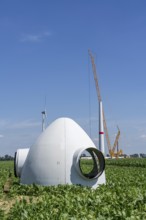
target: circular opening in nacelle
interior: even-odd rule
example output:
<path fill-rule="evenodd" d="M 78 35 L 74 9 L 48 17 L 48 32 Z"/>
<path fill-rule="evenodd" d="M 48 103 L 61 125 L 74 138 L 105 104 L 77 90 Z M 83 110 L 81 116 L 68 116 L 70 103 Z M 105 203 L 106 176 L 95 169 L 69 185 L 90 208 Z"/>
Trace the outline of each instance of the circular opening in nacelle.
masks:
<path fill-rule="evenodd" d="M 78 164 L 79 173 L 84 177 L 88 179 L 91 179 L 96 178 L 100 176 L 104 170 L 105 166 L 105 162 L 103 154 L 95 148 L 86 148 L 85 150 L 81 151 L 80 152 L 78 156 L 78 160 L 77 164 Z"/>

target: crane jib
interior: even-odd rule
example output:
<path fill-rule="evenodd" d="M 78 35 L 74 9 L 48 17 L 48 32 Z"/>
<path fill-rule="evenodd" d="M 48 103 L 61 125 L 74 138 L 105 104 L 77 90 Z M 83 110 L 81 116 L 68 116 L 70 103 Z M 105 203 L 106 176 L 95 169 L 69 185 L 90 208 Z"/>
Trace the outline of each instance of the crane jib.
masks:
<path fill-rule="evenodd" d="M 115 154 L 115 149 L 118 144 L 118 142 L 120 135 L 120 131 L 118 127 L 118 131 L 119 130 L 114 143 L 113 147 L 111 147 L 108 131 L 105 118 L 104 111 L 103 112 L 103 121 L 104 129 L 107 143 L 107 145 L 109 152 L 110 156 L 112 157 L 116 155 L 118 158 L 118 156 L 122 154 L 122 150 L 120 151 L 118 150 L 117 154 Z M 102 100 L 101 97 L 98 81 L 96 70 L 96 66 L 94 60 L 94 58 L 90 50 L 88 50 L 89 55 L 91 60 L 92 67 L 94 78 L 96 89 L 97 94 L 98 98 L 99 103 Z M 104 134 L 104 133 L 100 132 L 99 131 L 99 135 Z"/>

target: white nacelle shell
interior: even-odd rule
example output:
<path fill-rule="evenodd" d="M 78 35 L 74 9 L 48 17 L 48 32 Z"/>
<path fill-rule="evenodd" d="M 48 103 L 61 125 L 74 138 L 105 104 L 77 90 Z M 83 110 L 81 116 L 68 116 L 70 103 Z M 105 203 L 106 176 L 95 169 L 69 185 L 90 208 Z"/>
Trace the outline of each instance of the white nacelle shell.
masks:
<path fill-rule="evenodd" d="M 15 168 L 14 166 L 15 172 L 15 176 L 20 177 L 21 177 L 21 175 L 22 169 L 28 154 L 29 150 L 29 148 L 24 148 L 26 149 L 19 149 L 16 151 L 15 158 L 15 165 L 14 163 Z"/>
<path fill-rule="evenodd" d="M 34 184 L 32 183 L 43 185 L 73 184 L 79 184 L 96 188 L 98 184 L 105 184 L 105 175 L 104 170 L 99 178 L 87 179 L 82 177 L 77 170 L 77 166 L 75 161 L 76 153 L 80 149 L 84 150 L 87 148 L 92 148 L 97 149 L 91 139 L 79 125 L 71 119 L 67 118 L 59 118 L 52 123 L 48 127 L 40 136 L 35 143 L 30 149 L 22 171 L 20 182 L 23 184 Z"/>

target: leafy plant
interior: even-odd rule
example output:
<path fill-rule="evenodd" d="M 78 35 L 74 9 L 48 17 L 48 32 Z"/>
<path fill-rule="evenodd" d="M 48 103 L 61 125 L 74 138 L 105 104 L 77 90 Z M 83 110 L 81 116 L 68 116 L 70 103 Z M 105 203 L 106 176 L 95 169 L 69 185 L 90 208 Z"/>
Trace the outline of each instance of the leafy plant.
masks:
<path fill-rule="evenodd" d="M 101 185 L 95 190 L 88 187 L 84 187 L 77 185 L 67 185 L 49 186 L 45 187 L 36 185 L 22 185 L 13 177 L 14 183 L 10 191 L 6 196 L 1 189 L 1 201 L 5 201 L 8 196 L 9 198 L 11 206 L 8 212 L 3 211 L 5 210 L 1 206 L 0 215 L 0 219 L 31 220 L 49 219 L 62 220 L 81 220 L 79 219 L 88 220 L 93 219 L 106 220 L 104 219 L 113 220 L 137 220 L 146 219 L 146 169 L 142 166 L 136 164 L 145 163 L 145 160 L 124 160 L 113 160 L 107 163 L 106 168 L 106 185 Z M 1 174 L 0 179 L 4 183 L 8 175 L 9 169 L 5 168 L 0 169 Z M 115 164 L 107 165 L 110 163 L 117 163 Z M 126 166 L 122 165 L 126 163 Z M 129 162 L 130 166 L 127 165 Z"/>

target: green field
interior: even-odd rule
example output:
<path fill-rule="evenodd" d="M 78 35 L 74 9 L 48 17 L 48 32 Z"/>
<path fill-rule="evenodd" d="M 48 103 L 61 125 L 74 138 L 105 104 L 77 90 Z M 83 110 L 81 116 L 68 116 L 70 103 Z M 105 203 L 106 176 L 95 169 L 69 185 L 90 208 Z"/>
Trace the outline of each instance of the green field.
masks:
<path fill-rule="evenodd" d="M 68 220 L 84 220 L 88 219 L 111 220 L 146 220 L 146 159 L 121 159 L 117 160 L 106 160 L 106 176 L 107 184 L 99 187 L 95 191 L 87 187 L 65 185 L 65 186 L 49 187 L 45 187 L 34 185 L 29 186 L 19 185 L 19 181 L 12 176 L 12 185 L 9 192 L 3 192 L 3 187 L 7 180 L 9 175 L 13 172 L 13 162 L 0 162 L 0 219 L 17 220 L 39 220 L 43 219 Z M 89 162 L 84 161 L 84 166 L 90 165 Z"/>

